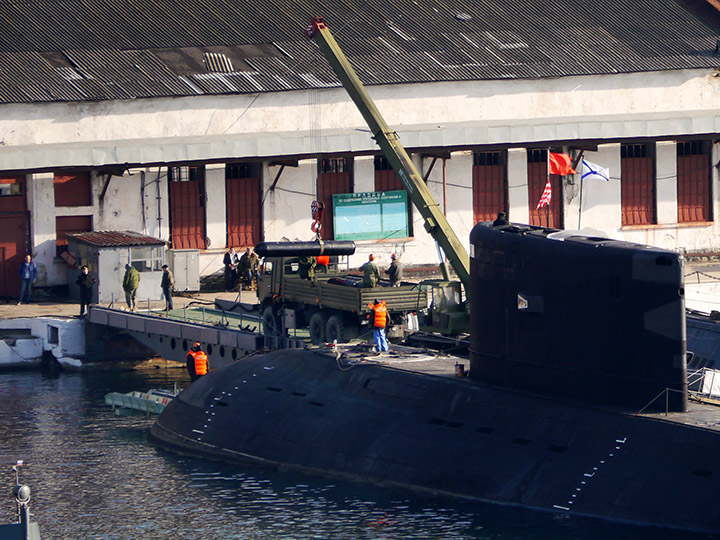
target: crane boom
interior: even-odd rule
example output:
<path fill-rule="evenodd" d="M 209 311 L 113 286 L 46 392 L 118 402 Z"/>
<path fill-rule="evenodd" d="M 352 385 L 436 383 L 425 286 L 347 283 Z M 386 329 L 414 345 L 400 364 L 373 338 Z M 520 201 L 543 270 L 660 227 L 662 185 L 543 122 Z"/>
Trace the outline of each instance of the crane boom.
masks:
<path fill-rule="evenodd" d="M 469 258 L 466 250 L 459 240 L 398 138 L 397 134 L 388 126 L 352 67 L 321 17 L 312 18 L 311 23 L 307 30 L 308 37 L 314 38 L 345 89 L 358 108 L 372 132 L 373 136 L 389 163 L 400 178 L 412 201 L 424 219 L 424 228 L 443 249 L 466 292 L 470 290 Z"/>

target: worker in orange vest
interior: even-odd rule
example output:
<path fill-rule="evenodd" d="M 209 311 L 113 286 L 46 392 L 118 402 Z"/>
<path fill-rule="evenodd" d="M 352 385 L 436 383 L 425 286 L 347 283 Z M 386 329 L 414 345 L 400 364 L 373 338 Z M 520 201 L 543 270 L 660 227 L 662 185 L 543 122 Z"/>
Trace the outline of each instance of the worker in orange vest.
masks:
<path fill-rule="evenodd" d="M 201 347 L 199 342 L 195 342 L 186 356 L 186 366 L 192 382 L 196 381 L 200 377 L 208 373 L 208 359 L 206 353 L 202 351 Z"/>
<path fill-rule="evenodd" d="M 387 324 L 387 311 L 386 302 L 375 299 L 374 302 L 368 305 L 371 309 L 369 316 L 372 326 L 375 345 L 378 352 L 383 352 L 389 350 L 387 339 L 385 333 L 385 328 Z"/>

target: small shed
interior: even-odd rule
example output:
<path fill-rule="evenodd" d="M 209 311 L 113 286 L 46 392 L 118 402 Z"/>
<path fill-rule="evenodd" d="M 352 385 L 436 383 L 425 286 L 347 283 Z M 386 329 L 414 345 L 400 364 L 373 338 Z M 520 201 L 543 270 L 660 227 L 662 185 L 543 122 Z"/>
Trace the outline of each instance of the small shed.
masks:
<path fill-rule="evenodd" d="M 130 264 L 140 272 L 140 281 L 136 296 L 138 304 L 143 300 L 160 300 L 163 296 L 160 286 L 162 275 L 162 266 L 165 262 L 166 241 L 132 231 L 94 231 L 90 232 L 67 234 L 69 256 L 74 259 L 75 270 L 68 273 L 69 293 L 72 298 L 79 299 L 79 288 L 76 283 L 82 265 L 88 266 L 89 272 L 98 281 L 93 290 L 92 302 L 107 304 L 114 300 L 124 306 L 125 295 L 122 285 L 126 264 Z"/>

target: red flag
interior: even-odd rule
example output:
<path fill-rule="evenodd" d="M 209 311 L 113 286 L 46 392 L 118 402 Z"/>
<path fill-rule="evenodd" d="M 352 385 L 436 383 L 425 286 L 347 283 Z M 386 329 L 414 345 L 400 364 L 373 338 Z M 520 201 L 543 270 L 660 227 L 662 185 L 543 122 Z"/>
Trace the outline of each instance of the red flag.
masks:
<path fill-rule="evenodd" d="M 563 154 L 548 152 L 548 174 L 555 174 L 562 175 L 575 174 L 576 172 L 571 166 L 571 158 L 568 154 Z"/>
<path fill-rule="evenodd" d="M 551 201 L 552 191 L 550 180 L 548 179 L 545 187 L 541 197 L 536 208 L 536 209 L 540 209 L 544 206 L 549 206 Z"/>

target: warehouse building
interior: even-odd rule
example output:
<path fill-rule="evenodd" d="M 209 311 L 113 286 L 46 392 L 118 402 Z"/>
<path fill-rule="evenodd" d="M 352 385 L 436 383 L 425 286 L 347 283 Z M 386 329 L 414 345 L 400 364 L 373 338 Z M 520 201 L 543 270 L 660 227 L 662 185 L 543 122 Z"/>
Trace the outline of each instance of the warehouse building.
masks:
<path fill-rule="evenodd" d="M 14 296 L 19 288 L 17 269 L 25 253 L 32 252 L 40 269 L 37 286 L 66 285 L 77 270 L 67 249 L 68 234 L 96 231 L 131 231 L 166 241 L 172 250 L 198 249 L 201 275 L 219 271 L 224 251 L 266 241 L 313 238 L 311 204 L 324 201 L 323 238 L 356 239 L 359 250 L 350 263 L 358 266 L 372 251 L 384 265 L 394 251 L 409 265 L 438 261 L 434 244 L 403 195 L 401 183 L 378 150 L 362 118 L 304 28 L 313 16 L 323 16 L 390 126 L 396 130 L 461 240 L 467 243 L 472 226 L 505 210 L 512 221 L 570 229 L 592 227 L 611 237 L 693 253 L 720 252 L 717 230 L 720 111 L 720 13 L 714 0 L 610 0 L 592 5 L 578 0 L 534 0 L 510 5 L 496 0 L 458 4 L 455 9 L 441 3 L 400 0 L 326 4 L 323 14 L 304 4 L 261 0 L 240 4 L 219 0 L 53 2 L 42 0 L 33 3 L 5 2 L 0 9 L 0 296 Z M 548 175 L 548 152 L 569 154 L 578 164 L 575 175 Z M 583 178 L 583 159 L 609 179 Z M 553 191 L 549 206 L 537 207 L 548 181 Z"/>

